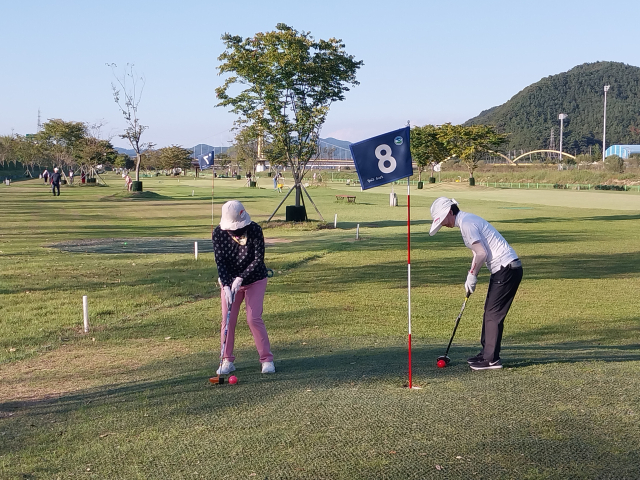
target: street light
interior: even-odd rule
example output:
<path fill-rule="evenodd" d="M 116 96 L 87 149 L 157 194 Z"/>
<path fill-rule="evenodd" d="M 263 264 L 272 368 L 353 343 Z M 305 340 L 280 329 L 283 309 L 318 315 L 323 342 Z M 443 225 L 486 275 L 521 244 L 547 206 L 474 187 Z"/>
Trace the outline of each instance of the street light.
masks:
<path fill-rule="evenodd" d="M 560 134 L 560 162 L 562 165 L 562 161 L 563 141 L 563 123 L 564 119 L 568 118 L 568 115 L 561 113 L 558 117 L 561 123 Z"/>
<path fill-rule="evenodd" d="M 604 114 L 603 139 L 602 156 L 603 164 L 605 159 L 606 143 L 606 105 L 607 91 L 609 90 L 610 86 L 611 85 L 605 85 L 604 88 Z"/>

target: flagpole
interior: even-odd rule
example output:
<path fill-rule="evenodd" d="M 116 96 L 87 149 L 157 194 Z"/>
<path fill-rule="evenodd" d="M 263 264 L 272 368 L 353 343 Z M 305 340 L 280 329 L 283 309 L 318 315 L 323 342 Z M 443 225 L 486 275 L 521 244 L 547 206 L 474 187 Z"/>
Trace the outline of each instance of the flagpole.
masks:
<path fill-rule="evenodd" d="M 214 161 L 212 157 L 211 167 L 212 171 L 212 197 L 211 212 L 212 216 L 211 225 L 211 230 L 213 236 L 214 226 L 214 180 L 215 176 L 214 167 Z"/>
<path fill-rule="evenodd" d="M 408 277 L 408 365 L 409 389 L 412 389 L 412 371 L 411 348 L 411 272 L 410 251 L 411 253 L 410 238 L 411 233 L 410 226 L 410 177 L 407 177 L 407 263 L 408 271 L 407 269 Z"/>

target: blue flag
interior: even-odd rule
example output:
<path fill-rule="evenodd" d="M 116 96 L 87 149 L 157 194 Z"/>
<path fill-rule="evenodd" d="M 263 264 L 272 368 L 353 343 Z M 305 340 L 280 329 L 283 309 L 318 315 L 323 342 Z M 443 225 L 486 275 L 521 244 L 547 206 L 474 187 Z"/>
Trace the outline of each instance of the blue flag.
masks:
<path fill-rule="evenodd" d="M 211 152 L 205 155 L 201 155 L 197 157 L 200 169 L 203 170 L 210 168 L 212 168 L 214 159 L 214 153 L 212 150 Z"/>
<path fill-rule="evenodd" d="M 410 127 L 397 130 L 349 145 L 360 181 L 362 190 L 380 186 L 413 175 L 412 161 L 410 151 Z"/>

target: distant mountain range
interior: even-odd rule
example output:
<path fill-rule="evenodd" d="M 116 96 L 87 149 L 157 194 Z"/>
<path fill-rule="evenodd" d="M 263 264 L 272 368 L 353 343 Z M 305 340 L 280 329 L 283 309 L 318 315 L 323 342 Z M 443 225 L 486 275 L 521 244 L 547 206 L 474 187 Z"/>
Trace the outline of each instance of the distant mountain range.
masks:
<path fill-rule="evenodd" d="M 231 147 L 216 147 L 205 144 L 199 144 L 189 148 L 189 150 L 195 152 L 195 155 L 207 154 L 211 151 L 214 151 L 214 155 L 226 152 Z M 346 149 L 347 158 L 351 158 L 350 155 L 349 146 L 351 142 L 340 140 L 330 137 L 323 139 L 321 137 L 320 141 L 326 144 L 335 146 L 336 147 Z M 130 149 L 119 147 L 113 147 L 121 154 L 125 154 L 134 157 L 136 152 L 132 149 Z"/>
<path fill-rule="evenodd" d="M 560 132 L 559 113 L 569 116 L 563 121 L 563 150 L 569 153 L 588 153 L 592 147 L 598 150 L 602 145 L 604 106 L 604 85 L 610 85 L 607 95 L 607 111 L 606 140 L 607 146 L 614 144 L 640 144 L 640 68 L 622 63 L 612 62 L 597 62 L 579 65 L 566 72 L 544 78 L 522 90 L 505 103 L 482 112 L 477 116 L 467 121 L 465 125 L 482 124 L 495 125 L 499 131 L 509 134 L 506 149 L 545 149 L 550 147 L 559 148 Z"/>

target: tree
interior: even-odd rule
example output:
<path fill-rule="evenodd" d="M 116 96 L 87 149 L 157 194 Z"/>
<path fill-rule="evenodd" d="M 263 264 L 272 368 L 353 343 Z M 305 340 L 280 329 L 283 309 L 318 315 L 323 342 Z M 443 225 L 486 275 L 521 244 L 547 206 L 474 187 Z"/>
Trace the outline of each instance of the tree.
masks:
<path fill-rule="evenodd" d="M 427 165 L 431 165 L 431 177 L 433 177 L 433 167 L 443 161 L 450 156 L 449 150 L 443 141 L 439 138 L 439 127 L 432 125 L 426 125 L 422 127 L 412 127 L 411 132 L 410 144 L 411 146 L 411 153 L 418 166 L 419 176 L 419 181 L 421 181 L 421 174 L 423 170 Z"/>
<path fill-rule="evenodd" d="M 192 164 L 192 154 L 191 150 L 186 149 L 178 145 L 172 145 L 158 150 L 159 156 L 159 163 L 161 167 L 166 170 L 173 170 L 178 168 L 184 170 L 190 169 Z"/>
<path fill-rule="evenodd" d="M 439 137 L 451 154 L 459 158 L 467 166 L 469 173 L 469 177 L 473 179 L 473 174 L 483 156 L 496 150 L 506 142 L 507 135 L 498 133 L 494 127 L 489 125 L 474 125 L 470 126 L 454 125 L 448 123 L 441 126 L 438 132 Z"/>
<path fill-rule="evenodd" d="M 118 153 L 113 146 L 108 140 L 102 140 L 93 136 L 87 136 L 78 142 L 76 149 L 76 153 L 75 157 L 79 162 L 80 164 L 85 165 L 90 168 L 94 168 L 98 165 L 103 164 L 113 164 L 118 157 Z"/>
<path fill-rule="evenodd" d="M 87 127 L 85 123 L 71 121 L 67 122 L 60 119 L 50 119 L 43 124 L 42 130 L 36 134 L 35 139 L 42 149 L 43 152 L 51 159 L 55 166 L 65 167 L 74 163 L 74 155 L 78 154 L 77 149 L 81 143 L 87 136 Z"/>
<path fill-rule="evenodd" d="M 625 166 L 624 161 L 620 156 L 616 155 L 610 155 L 605 158 L 604 164 L 607 170 L 614 173 L 624 173 Z"/>
<path fill-rule="evenodd" d="M 115 72 L 116 64 L 106 64 L 111 67 L 114 76 L 122 91 L 123 98 L 121 99 L 121 93 L 117 86 L 112 83 L 112 89 L 115 102 L 118 106 L 126 121 L 128 126 L 125 130 L 124 134 L 119 135 L 120 138 L 128 140 L 131 146 L 136 153 L 135 176 L 136 181 L 139 181 L 139 175 L 142 153 L 146 150 L 153 148 L 153 144 L 149 142 L 145 143 L 141 143 L 141 136 L 148 127 L 141 124 L 138 115 L 138 110 L 145 84 L 144 77 L 137 78 L 133 64 L 127 64 L 124 70 L 122 77 L 118 77 Z"/>
<path fill-rule="evenodd" d="M 240 129 L 235 137 L 234 149 L 237 161 L 242 164 L 245 170 L 255 174 L 256 165 L 263 155 L 264 140 L 256 129 L 251 126 L 248 126 Z"/>
<path fill-rule="evenodd" d="M 298 31 L 280 22 L 275 31 L 260 33 L 246 39 L 226 33 L 222 38 L 226 48 L 218 59 L 221 63 L 219 74 L 231 73 L 222 86 L 217 88 L 218 106 L 231 107 L 231 111 L 239 115 L 236 125 L 253 127 L 262 134 L 283 157 L 292 170 L 296 191 L 296 206 L 300 206 L 301 184 L 307 162 L 317 153 L 319 132 L 326 119 L 330 105 L 334 102 L 343 100 L 350 85 L 359 85 L 354 74 L 364 63 L 345 53 L 343 42 L 334 38 L 316 41 L 308 32 Z M 237 83 L 247 87 L 235 96 L 230 92 Z"/>

